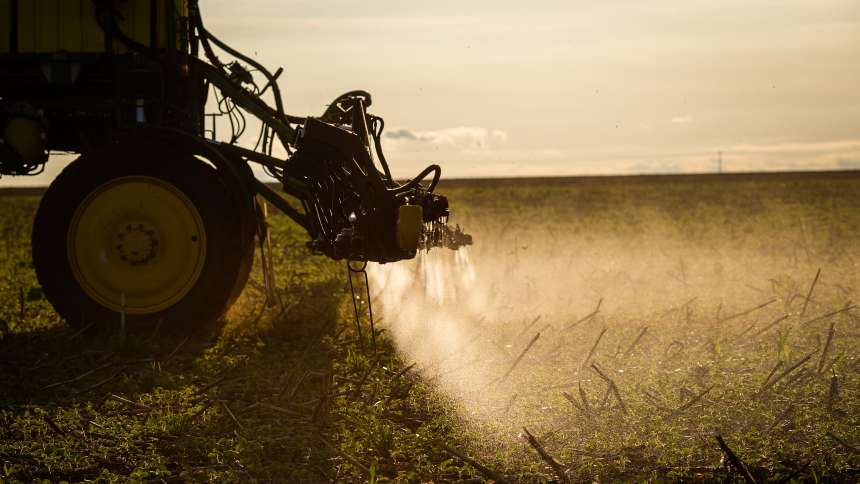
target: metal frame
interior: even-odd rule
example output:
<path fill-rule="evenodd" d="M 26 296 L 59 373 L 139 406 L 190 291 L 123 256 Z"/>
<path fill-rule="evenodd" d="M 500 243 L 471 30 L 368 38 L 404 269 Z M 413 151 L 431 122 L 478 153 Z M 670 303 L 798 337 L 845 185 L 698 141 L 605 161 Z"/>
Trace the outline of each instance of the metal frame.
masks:
<path fill-rule="evenodd" d="M 230 120 L 245 120 L 243 112 L 257 118 L 263 127 L 254 150 L 236 146 L 237 135 L 235 126 L 228 143 L 211 140 L 205 142 L 232 164 L 256 163 L 282 183 L 285 192 L 299 200 L 301 211 L 251 175 L 249 169 L 236 170 L 246 178 L 237 181 L 273 204 L 310 233 L 309 248 L 336 259 L 388 262 L 414 257 L 416 251 L 397 247 L 398 208 L 403 205 L 421 205 L 426 226 L 420 248 L 444 247 L 454 248 L 471 243 L 471 237 L 447 226 L 448 199 L 434 193 L 442 169 L 433 164 L 404 185 L 393 179 L 380 145 L 384 120 L 366 112 L 372 101 L 369 93 L 355 90 L 336 98 L 319 118 L 286 115 L 277 79 L 283 69 L 272 72 L 219 39 L 204 28 L 197 0 L 189 0 L 189 18 L 174 18 L 173 0 L 167 0 L 167 46 L 162 51 L 154 44 L 156 36 L 151 29 L 150 46 L 139 44 L 124 34 L 116 23 L 111 0 L 94 0 L 99 25 L 105 33 L 106 53 L 94 58 L 71 56 L 65 61 L 86 64 L 86 79 L 77 86 L 15 87 L 8 77 L 0 75 L 0 96 L 17 98 L 43 108 L 61 129 L 54 130 L 51 148 L 81 151 L 97 148 L 97 139 L 110 139 L 129 128 L 141 129 L 140 125 L 130 121 L 129 99 L 138 91 L 152 99 L 145 124 L 176 130 L 200 141 L 205 140 L 205 103 L 211 87 Z M 34 76 L 34 61 L 56 62 L 49 58 L 32 59 L 15 53 L 0 58 L 0 66 Z M 112 102 L 105 103 L 96 96 L 82 96 L 91 83 L 112 85 Z M 290 155 L 284 160 L 272 156 L 272 146 L 276 139 Z M 62 113 L 86 113 L 85 123 L 67 122 Z M 158 80 L 156 88 L 142 89 L 138 84 L 148 76 Z M 122 42 L 132 53 L 115 54 L 114 42 Z M 270 90 L 275 106 L 268 105 L 261 97 Z M 73 131 L 79 123 L 86 128 L 76 141 Z M 57 93 L 66 89 L 72 94 L 59 100 Z M 216 53 L 232 58 L 232 62 L 223 62 Z M 177 34 L 186 41 L 177 50 Z M 252 73 L 264 78 L 260 88 Z M 61 103 L 70 101 L 72 106 L 64 111 Z M 420 183 L 432 174 L 431 182 L 425 186 Z M 202 48 L 205 60 L 197 56 Z"/>

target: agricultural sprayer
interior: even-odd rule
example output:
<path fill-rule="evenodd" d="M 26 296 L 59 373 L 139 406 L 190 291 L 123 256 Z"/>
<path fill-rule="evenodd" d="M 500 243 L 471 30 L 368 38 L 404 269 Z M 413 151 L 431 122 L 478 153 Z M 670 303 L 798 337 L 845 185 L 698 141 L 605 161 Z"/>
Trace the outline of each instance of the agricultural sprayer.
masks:
<path fill-rule="evenodd" d="M 167 326 L 211 321 L 225 312 L 248 280 L 256 247 L 268 238 L 262 199 L 272 204 L 307 231 L 310 251 L 339 260 L 393 262 L 414 257 L 417 251 L 438 247 L 457 248 L 471 243 L 471 237 L 448 226 L 448 200 L 434 192 L 442 172 L 438 165 L 429 166 L 413 179 L 402 183 L 393 178 L 381 148 L 383 119 L 367 112 L 372 100 L 366 91 L 351 91 L 335 99 L 318 118 L 287 115 L 277 81 L 282 69 L 273 72 L 219 40 L 204 27 L 196 0 L 0 0 L 0 175 L 31 175 L 41 173 L 50 152 L 73 152 L 80 156 L 63 170 L 44 194 L 34 221 L 32 252 L 36 272 L 45 294 L 61 316 L 74 326 L 126 318 L 130 325 L 158 321 Z M 238 144 L 248 115 L 259 121 L 260 131 L 254 147 Z M 285 197 L 256 178 L 250 164 L 257 164 L 281 184 Z M 224 140 L 218 137 L 216 116 L 225 116 L 231 127 Z M 277 143 L 287 156 L 272 156 Z M 271 263 L 264 258 L 264 273 L 271 274 Z M 217 105 L 217 113 L 207 114 L 206 106 Z"/>

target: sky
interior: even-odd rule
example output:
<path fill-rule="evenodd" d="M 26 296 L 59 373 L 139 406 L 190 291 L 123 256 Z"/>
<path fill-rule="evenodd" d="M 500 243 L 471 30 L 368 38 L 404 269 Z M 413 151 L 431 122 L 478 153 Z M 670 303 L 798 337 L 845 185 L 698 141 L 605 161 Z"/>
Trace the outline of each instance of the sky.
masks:
<path fill-rule="evenodd" d="M 571 0 L 419 1 L 200 0 L 204 21 L 211 32 L 272 68 L 285 67 L 280 81 L 289 114 L 317 116 L 338 93 L 361 88 L 373 93 L 372 112 L 386 118 L 385 151 L 395 176 L 409 177 L 431 162 L 441 164 L 446 177 L 477 177 L 714 172 L 720 155 L 724 171 L 860 169 L 860 3 L 856 0 L 727 0 L 719 2 L 671 0 Z M 46 180 L 67 160 L 58 156 L 50 162 Z"/>

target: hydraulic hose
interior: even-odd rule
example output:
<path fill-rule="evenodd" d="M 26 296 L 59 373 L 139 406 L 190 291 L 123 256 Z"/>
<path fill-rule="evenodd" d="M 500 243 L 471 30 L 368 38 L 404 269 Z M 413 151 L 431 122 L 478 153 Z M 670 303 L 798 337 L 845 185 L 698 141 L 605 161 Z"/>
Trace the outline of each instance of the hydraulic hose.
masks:
<path fill-rule="evenodd" d="M 434 177 L 426 191 L 430 194 L 434 190 L 441 176 L 441 166 L 434 164 L 427 167 L 417 176 L 405 184 L 398 187 L 387 190 L 391 193 L 398 194 L 410 189 L 417 188 L 420 186 L 420 182 L 432 172 L 434 172 Z"/>
<path fill-rule="evenodd" d="M 384 129 L 384 121 L 382 117 L 371 116 L 372 127 L 371 128 L 371 134 L 373 138 L 376 152 L 386 178 L 389 182 L 393 182 L 392 176 L 381 146 L 381 135 Z M 378 124 L 378 130 L 376 127 Z"/>
<path fill-rule="evenodd" d="M 195 5 L 193 12 L 193 21 L 202 41 L 207 58 L 219 67 L 224 67 L 214 54 L 209 43 L 209 39 L 217 46 L 233 56 L 246 62 L 263 74 L 266 78 L 272 89 L 275 101 L 277 111 L 281 116 L 285 116 L 280 89 L 278 88 L 276 77 L 271 73 L 261 64 L 234 49 L 209 32 L 204 26 L 198 7 Z"/>

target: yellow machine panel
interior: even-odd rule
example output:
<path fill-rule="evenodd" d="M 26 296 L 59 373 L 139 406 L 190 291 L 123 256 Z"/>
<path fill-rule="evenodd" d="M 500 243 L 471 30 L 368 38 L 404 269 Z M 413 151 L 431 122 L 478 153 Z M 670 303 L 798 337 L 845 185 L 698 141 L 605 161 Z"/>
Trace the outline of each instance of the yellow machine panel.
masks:
<path fill-rule="evenodd" d="M 0 53 L 9 53 L 12 47 L 11 39 L 13 22 L 17 22 L 17 52 L 22 53 L 51 53 L 63 51 L 71 53 L 96 53 L 105 51 L 104 33 L 97 23 L 93 0 L 17 0 L 17 18 L 13 18 L 13 0 L 0 0 Z M 154 12 L 150 11 L 153 3 L 149 0 L 117 0 L 114 7 L 117 13 L 117 25 L 130 39 L 150 47 L 152 43 L 152 18 L 154 13 L 156 23 L 156 46 L 163 49 L 167 42 L 167 21 L 165 13 L 168 4 L 167 0 L 156 0 Z M 175 18 L 187 17 L 187 0 L 174 0 Z M 114 50 L 119 53 L 129 51 L 119 40 L 115 39 Z"/>
<path fill-rule="evenodd" d="M 80 27 L 81 33 L 81 52 L 99 52 L 105 49 L 104 35 L 102 30 L 98 24 L 94 14 L 94 7 L 91 1 L 87 2 L 86 0 L 81 1 L 71 0 L 80 5 L 81 13 Z"/>
<path fill-rule="evenodd" d="M 80 1 L 58 1 L 57 18 L 58 18 L 57 27 L 57 47 L 64 46 L 65 50 L 74 51 L 84 51 L 83 45 L 82 22 L 82 5 Z M 72 19 L 72 21 L 63 21 L 63 19 Z"/>

